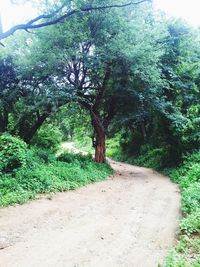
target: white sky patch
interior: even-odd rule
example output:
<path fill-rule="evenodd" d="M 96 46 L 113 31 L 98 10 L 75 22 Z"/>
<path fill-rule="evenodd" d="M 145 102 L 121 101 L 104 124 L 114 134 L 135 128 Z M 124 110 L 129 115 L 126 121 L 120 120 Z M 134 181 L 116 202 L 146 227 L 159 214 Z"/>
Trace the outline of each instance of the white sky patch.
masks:
<path fill-rule="evenodd" d="M 200 0 L 154 0 L 155 7 L 162 10 L 166 12 L 169 16 L 180 17 L 184 19 L 194 26 L 200 26 Z M 27 0 L 27 4 L 19 5 L 12 5 L 10 0 L 0 0 L 0 13 L 2 20 L 3 27 L 4 31 L 8 29 L 12 26 L 16 24 L 23 23 L 32 18 L 36 16 L 37 12 Z"/>
<path fill-rule="evenodd" d="M 200 0 L 154 0 L 155 4 L 156 7 L 166 12 L 169 16 L 178 17 L 182 18 L 195 27 L 200 26 Z"/>
<path fill-rule="evenodd" d="M 22 5 L 14 5 L 10 3 L 10 0 L 0 0 L 0 14 L 2 22 L 3 29 L 4 31 L 8 29 L 14 25 L 26 22 L 28 20 L 36 16 L 36 9 L 35 11 L 30 3 L 26 3 Z"/>

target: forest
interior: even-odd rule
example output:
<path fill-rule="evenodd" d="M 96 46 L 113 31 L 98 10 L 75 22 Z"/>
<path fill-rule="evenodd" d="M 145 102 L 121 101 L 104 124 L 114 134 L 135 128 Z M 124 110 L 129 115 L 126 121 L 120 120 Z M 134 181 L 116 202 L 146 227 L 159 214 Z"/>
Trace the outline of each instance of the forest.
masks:
<path fill-rule="evenodd" d="M 62 192 L 76 189 L 87 184 L 105 180 L 108 176 L 113 175 L 113 171 L 107 159 L 113 160 L 152 169 L 170 177 L 171 181 L 179 185 L 181 196 L 181 216 L 176 244 L 167 254 L 163 267 L 200 267 L 200 110 L 200 28 L 194 28 L 181 19 L 169 18 L 163 13 L 155 9 L 151 1 L 77 0 L 33 1 L 41 15 L 25 24 L 17 25 L 5 32 L 0 28 L 0 207 L 4 208 L 11 205 L 24 203 L 37 198 L 39 194 Z M 70 143 L 83 153 L 74 154 L 64 148 L 64 143 Z"/>

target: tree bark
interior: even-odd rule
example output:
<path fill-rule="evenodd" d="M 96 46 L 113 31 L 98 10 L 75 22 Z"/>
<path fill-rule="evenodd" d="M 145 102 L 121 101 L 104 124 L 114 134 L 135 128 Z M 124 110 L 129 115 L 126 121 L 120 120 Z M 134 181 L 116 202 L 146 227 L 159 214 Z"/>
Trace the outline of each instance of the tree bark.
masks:
<path fill-rule="evenodd" d="M 1 126 L 2 132 L 6 132 L 8 129 L 9 118 L 8 120 L 9 113 L 8 110 L 4 109 L 2 119 L 1 125 L 2 124 Z"/>
<path fill-rule="evenodd" d="M 93 111 L 91 111 L 92 126 L 93 126 L 95 134 L 95 139 L 93 143 L 95 148 L 95 161 L 98 163 L 105 163 L 106 161 L 106 131 L 98 115 Z"/>
<path fill-rule="evenodd" d="M 30 143 L 31 139 L 33 138 L 37 131 L 42 125 L 46 119 L 47 119 L 50 114 L 48 113 L 43 114 L 41 117 L 39 117 L 37 121 L 29 130 L 23 137 L 23 139 L 26 143 Z"/>
<path fill-rule="evenodd" d="M 146 131 L 145 124 L 143 121 L 141 124 L 141 129 L 144 141 L 145 141 L 147 136 Z"/>
<path fill-rule="evenodd" d="M 106 161 L 106 145 L 105 140 L 106 142 L 106 136 L 104 132 L 100 133 L 102 134 L 97 134 L 96 137 L 95 155 L 95 161 L 98 163 L 105 163 Z"/>

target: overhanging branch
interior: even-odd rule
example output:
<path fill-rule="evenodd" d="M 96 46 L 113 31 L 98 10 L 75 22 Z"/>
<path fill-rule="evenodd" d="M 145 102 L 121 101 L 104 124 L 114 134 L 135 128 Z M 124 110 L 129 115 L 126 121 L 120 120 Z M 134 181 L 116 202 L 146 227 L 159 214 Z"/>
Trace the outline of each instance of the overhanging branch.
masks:
<path fill-rule="evenodd" d="M 82 12 L 86 12 L 98 10 L 103 10 L 113 8 L 121 8 L 133 5 L 138 5 L 145 2 L 149 2 L 152 0 L 142 0 L 135 2 L 136 1 L 131 1 L 124 4 L 119 4 L 107 5 L 95 7 L 90 5 L 91 6 L 86 6 L 79 9 L 75 9 L 68 12 L 58 17 L 55 16 L 64 9 L 65 5 L 64 3 L 60 8 L 53 12 L 49 14 L 45 14 L 38 16 L 27 23 L 25 24 L 20 24 L 13 27 L 8 30 L 8 31 L 0 33 L 0 40 L 1 40 L 5 39 L 19 30 L 23 30 L 27 31 L 33 29 L 41 28 L 52 25 L 56 24 L 65 20 L 78 13 Z M 47 20 L 49 21 L 44 21 Z M 45 22 L 40 22 L 43 21 Z"/>

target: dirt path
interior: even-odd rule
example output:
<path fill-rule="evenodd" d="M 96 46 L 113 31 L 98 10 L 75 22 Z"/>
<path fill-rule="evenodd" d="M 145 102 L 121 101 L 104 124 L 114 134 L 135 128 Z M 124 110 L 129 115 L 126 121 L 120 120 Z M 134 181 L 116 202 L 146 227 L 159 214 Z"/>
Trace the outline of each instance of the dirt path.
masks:
<path fill-rule="evenodd" d="M 169 248 L 173 245 L 175 233 L 178 225 L 180 203 L 180 199 L 177 186 L 171 183 L 169 179 L 148 169 L 112 162 L 112 166 L 116 171 L 115 176 L 110 178 L 106 181 L 84 187 L 76 191 L 58 194 L 51 199 L 46 197 L 21 206 L 11 207 L 0 210 L 0 240 L 7 248 L 0 250 L 0 267 L 157 267 L 159 261 L 161 263 Z"/>

